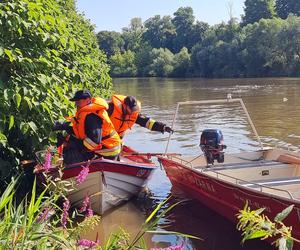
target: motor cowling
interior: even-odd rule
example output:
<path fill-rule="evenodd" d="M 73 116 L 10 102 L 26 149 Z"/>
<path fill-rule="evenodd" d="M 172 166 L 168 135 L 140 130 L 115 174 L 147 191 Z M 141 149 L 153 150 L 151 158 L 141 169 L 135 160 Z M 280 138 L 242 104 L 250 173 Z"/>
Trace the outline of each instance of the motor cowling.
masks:
<path fill-rule="evenodd" d="M 223 163 L 224 161 L 224 152 L 223 150 L 227 147 L 224 144 L 223 134 L 222 134 L 221 130 L 215 129 L 204 129 L 201 135 L 200 142 L 200 147 L 201 149 L 204 153 L 207 163 L 208 164 L 214 164 L 214 160 L 217 160 L 218 163 Z"/>

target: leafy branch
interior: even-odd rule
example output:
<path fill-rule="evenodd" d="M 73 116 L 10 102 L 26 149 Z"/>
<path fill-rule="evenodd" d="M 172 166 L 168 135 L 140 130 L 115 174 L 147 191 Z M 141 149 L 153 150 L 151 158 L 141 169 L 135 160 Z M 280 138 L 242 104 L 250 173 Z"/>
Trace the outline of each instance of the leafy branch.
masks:
<path fill-rule="evenodd" d="M 237 217 L 239 220 L 237 227 L 238 230 L 242 231 L 242 235 L 243 237 L 242 241 L 243 243 L 247 240 L 259 238 L 263 240 L 268 239 L 266 238 L 274 237 L 275 239 L 272 244 L 274 244 L 280 249 L 288 250 L 292 250 L 294 241 L 300 243 L 300 241 L 292 236 L 292 227 L 288 227 L 282 222 L 290 213 L 293 209 L 294 205 L 291 205 L 283 210 L 283 211 L 277 214 L 273 221 L 263 214 L 265 208 L 261 208 L 256 210 L 251 210 L 251 209 L 246 202 L 244 209 L 239 211 Z"/>

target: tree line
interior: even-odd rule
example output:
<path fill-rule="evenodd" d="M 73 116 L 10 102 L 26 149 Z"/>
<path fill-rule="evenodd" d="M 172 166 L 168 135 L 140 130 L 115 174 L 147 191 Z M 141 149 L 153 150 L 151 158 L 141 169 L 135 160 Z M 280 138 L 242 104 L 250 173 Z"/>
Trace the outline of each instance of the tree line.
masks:
<path fill-rule="evenodd" d="M 101 31 L 97 33 L 99 47 L 106 53 L 110 67 L 110 75 L 116 77 L 143 77 L 147 76 L 168 77 L 250 77 L 273 76 L 300 76 L 300 1 L 290 0 L 245 0 L 244 13 L 240 22 L 231 15 L 227 23 L 223 22 L 212 26 L 204 22 L 196 20 L 191 7 L 181 7 L 172 16 L 165 16 L 155 15 L 144 22 L 138 17 L 132 19 L 128 27 L 122 29 L 122 32 L 108 31 Z"/>

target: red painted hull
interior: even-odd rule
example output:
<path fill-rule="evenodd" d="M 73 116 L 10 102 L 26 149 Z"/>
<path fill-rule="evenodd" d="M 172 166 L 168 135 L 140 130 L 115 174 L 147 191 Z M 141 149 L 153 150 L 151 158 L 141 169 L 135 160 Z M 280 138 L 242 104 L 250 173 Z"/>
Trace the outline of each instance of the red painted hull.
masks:
<path fill-rule="evenodd" d="M 235 223 L 237 222 L 236 214 L 245 206 L 246 200 L 251 208 L 254 209 L 265 207 L 264 214 L 272 219 L 280 212 L 291 204 L 295 205 L 293 210 L 285 220 L 283 221 L 285 225 L 292 226 L 293 236 L 298 239 L 300 239 L 300 202 L 293 200 L 293 201 L 253 190 L 240 186 L 209 176 L 202 172 L 196 171 L 191 168 L 178 163 L 164 157 L 158 157 L 165 170 L 168 177 L 173 185 L 181 189 L 188 195 L 198 200 L 218 213 Z M 300 247 L 297 243 L 297 249 Z"/>
<path fill-rule="evenodd" d="M 142 179 L 147 179 L 153 170 L 156 169 L 155 165 L 151 163 L 143 163 L 121 162 L 102 159 L 98 159 L 100 160 L 95 160 L 91 161 L 89 168 L 89 173 L 98 172 L 108 172 L 124 174 L 130 176 L 138 177 Z M 78 163 L 67 166 L 64 169 L 63 175 L 63 179 L 68 179 L 77 176 L 80 172 L 83 166 L 89 164 L 85 162 L 83 163 Z"/>
<path fill-rule="evenodd" d="M 92 160 L 89 162 L 85 162 L 75 163 L 70 165 L 64 166 L 62 179 L 67 179 L 75 177 L 79 174 L 83 166 L 89 165 L 89 173 L 98 172 L 107 172 L 118 173 L 130 176 L 137 177 L 141 179 L 147 179 L 156 168 L 155 164 L 151 161 L 144 155 L 135 155 L 137 151 L 135 151 L 129 147 L 125 146 L 123 148 L 123 152 L 127 155 L 123 157 L 121 161 L 116 161 L 99 158 L 99 159 Z M 35 173 L 38 174 L 43 172 L 43 167 L 39 163 L 35 168 Z M 57 168 L 54 167 L 48 171 L 53 173 L 57 172 Z"/>

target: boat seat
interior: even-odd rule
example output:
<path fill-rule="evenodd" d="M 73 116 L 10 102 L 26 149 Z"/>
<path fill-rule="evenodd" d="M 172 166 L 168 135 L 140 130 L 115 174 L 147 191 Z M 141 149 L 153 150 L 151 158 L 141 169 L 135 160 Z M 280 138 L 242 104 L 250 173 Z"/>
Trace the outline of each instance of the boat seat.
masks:
<path fill-rule="evenodd" d="M 272 166 L 282 166 L 280 167 L 285 166 L 290 164 L 285 164 L 281 162 L 275 161 L 261 160 L 259 161 L 255 161 L 236 163 L 224 164 L 220 165 L 212 166 L 208 168 L 205 168 L 201 171 L 214 171 L 223 170 L 236 169 L 243 168 L 248 167 L 246 168 L 253 167 L 258 167 L 265 166 L 263 167 Z"/>
<path fill-rule="evenodd" d="M 300 177 L 298 176 L 294 177 L 292 177 L 280 178 L 264 180 L 254 180 L 249 183 L 246 181 L 240 181 L 239 184 L 245 187 L 254 188 L 256 188 L 260 186 L 258 185 L 268 186 L 272 187 L 285 185 L 300 184 Z"/>

